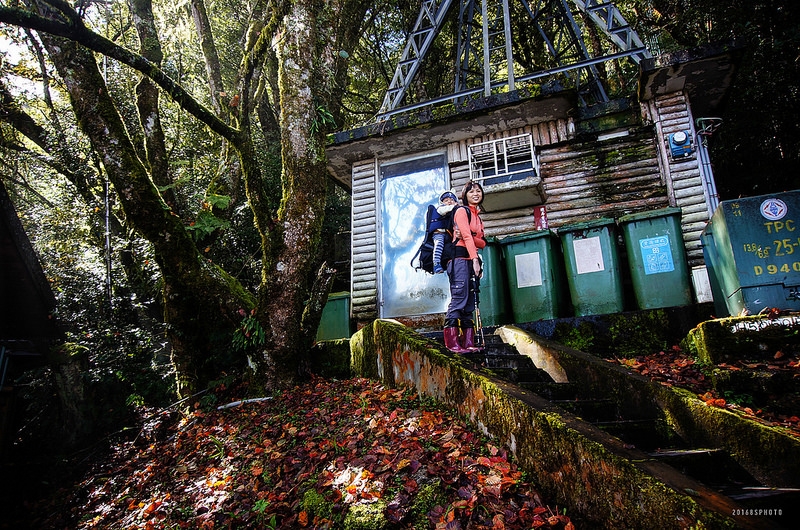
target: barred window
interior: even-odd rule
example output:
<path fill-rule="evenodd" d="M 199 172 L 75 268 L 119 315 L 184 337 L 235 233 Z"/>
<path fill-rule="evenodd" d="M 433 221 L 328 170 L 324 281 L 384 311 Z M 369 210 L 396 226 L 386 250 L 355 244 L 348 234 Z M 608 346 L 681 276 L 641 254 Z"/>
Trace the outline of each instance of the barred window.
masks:
<path fill-rule="evenodd" d="M 481 182 L 484 187 L 523 180 L 538 176 L 539 170 L 538 157 L 534 147 L 531 134 L 524 134 L 516 136 L 508 137 L 475 144 L 469 146 L 469 162 L 471 179 Z"/>

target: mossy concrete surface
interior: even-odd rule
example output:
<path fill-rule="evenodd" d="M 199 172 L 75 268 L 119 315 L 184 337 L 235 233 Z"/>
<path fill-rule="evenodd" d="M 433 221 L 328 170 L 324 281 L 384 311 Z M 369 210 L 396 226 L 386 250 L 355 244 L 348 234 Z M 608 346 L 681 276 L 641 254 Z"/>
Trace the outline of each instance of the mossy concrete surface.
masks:
<path fill-rule="evenodd" d="M 702 322 L 691 330 L 683 343 L 683 347 L 694 355 L 702 362 L 707 364 L 732 363 L 739 360 L 748 360 L 769 359 L 780 349 L 800 350 L 800 314 L 794 314 L 775 316 L 764 315 L 722 318 Z"/>
<path fill-rule="evenodd" d="M 315 344 L 311 349 L 309 355 L 309 364 L 314 372 L 322 377 L 331 378 L 338 378 L 345 379 L 351 377 L 351 372 L 350 339 L 348 338 L 321 341 Z"/>
<path fill-rule="evenodd" d="M 603 358 L 628 357 L 659 351 L 679 343 L 699 323 L 709 319 L 712 307 L 708 304 L 699 304 L 691 306 L 663 308 L 618 313 L 562 318 L 515 324 L 519 328 L 536 335 Z"/>
<path fill-rule="evenodd" d="M 557 343 L 534 337 L 534 341 L 558 361 L 571 381 L 593 393 L 608 397 L 625 406 L 626 418 L 643 418 L 662 417 L 683 442 L 691 446 L 724 449 L 750 474 L 764 484 L 775 487 L 800 487 L 800 440 L 780 428 L 772 427 L 736 414 L 726 409 L 710 406 L 689 391 L 657 383 L 620 365 L 599 359 L 592 355 L 565 347 Z"/>
<path fill-rule="evenodd" d="M 555 383 L 565 383 L 569 382 L 568 376 L 559 363 L 557 358 L 547 349 L 539 347 L 538 343 L 534 341 L 530 334 L 515 326 L 502 326 L 496 330 L 495 334 L 501 337 L 503 342 L 512 346 L 517 350 L 517 352 L 530 358 L 535 367 L 545 371 L 552 379 Z"/>
<path fill-rule="evenodd" d="M 502 381 L 478 373 L 463 359 L 447 353 L 438 345 L 395 321 L 377 319 L 351 337 L 351 367 L 355 375 L 380 379 L 390 387 L 405 386 L 415 387 L 420 395 L 430 396 L 453 407 L 459 415 L 511 450 L 521 468 L 529 473 L 544 495 L 566 508 L 570 516 L 584 521 L 593 528 L 628 528 L 647 529 L 684 528 L 757 528 L 758 520 L 736 520 L 730 516 L 738 508 L 729 499 L 709 490 L 664 464 L 650 461 L 645 453 L 623 445 L 621 441 L 556 407 L 544 399 Z"/>
<path fill-rule="evenodd" d="M 763 408 L 766 404 L 772 412 L 789 416 L 796 415 L 800 409 L 800 377 L 795 376 L 796 370 L 787 369 L 777 370 L 764 369 L 756 365 L 756 369 L 743 369 L 735 370 L 728 368 L 714 368 L 711 373 L 713 386 L 718 395 L 733 403 L 756 410 Z"/>

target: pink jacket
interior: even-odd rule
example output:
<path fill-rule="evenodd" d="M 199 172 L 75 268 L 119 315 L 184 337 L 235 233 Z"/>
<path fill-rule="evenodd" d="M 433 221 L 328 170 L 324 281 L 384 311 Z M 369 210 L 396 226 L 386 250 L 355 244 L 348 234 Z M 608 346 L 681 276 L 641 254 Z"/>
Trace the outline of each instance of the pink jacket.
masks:
<path fill-rule="evenodd" d="M 456 247 L 466 247 L 469 260 L 478 257 L 477 250 L 484 248 L 486 244 L 483 223 L 480 217 L 478 208 L 474 206 L 469 206 L 471 214 L 469 220 L 465 208 L 458 208 L 455 213 L 454 218 L 454 222 L 461 234 L 461 238 L 456 241 Z M 456 248 L 456 256 L 462 255 Z"/>

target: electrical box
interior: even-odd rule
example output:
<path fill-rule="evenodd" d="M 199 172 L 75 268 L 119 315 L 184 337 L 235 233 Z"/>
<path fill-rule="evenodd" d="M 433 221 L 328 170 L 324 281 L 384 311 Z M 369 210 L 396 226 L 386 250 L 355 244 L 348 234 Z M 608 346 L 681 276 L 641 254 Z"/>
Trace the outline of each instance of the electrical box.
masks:
<path fill-rule="evenodd" d="M 670 151 L 670 155 L 674 158 L 679 158 L 686 157 L 692 154 L 694 151 L 691 135 L 689 131 L 679 131 L 668 135 L 668 143 Z"/>
<path fill-rule="evenodd" d="M 780 310 L 800 311 L 800 238 L 797 233 L 800 226 L 800 189 L 777 194 L 722 201 L 701 235 L 701 240 L 717 313 L 726 310 L 729 315 L 756 314 L 774 307 Z"/>

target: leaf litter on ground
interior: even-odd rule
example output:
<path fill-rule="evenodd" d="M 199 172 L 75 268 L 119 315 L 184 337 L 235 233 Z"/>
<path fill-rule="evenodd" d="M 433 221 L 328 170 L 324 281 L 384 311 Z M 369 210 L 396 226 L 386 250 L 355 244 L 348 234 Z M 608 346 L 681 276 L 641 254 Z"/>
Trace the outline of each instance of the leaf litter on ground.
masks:
<path fill-rule="evenodd" d="M 763 373 L 787 375 L 796 380 L 800 378 L 800 361 L 795 355 L 780 351 L 775 353 L 771 360 L 751 361 L 739 360 L 732 364 L 720 363 L 712 367 L 700 365 L 694 357 L 688 354 L 677 345 L 656 353 L 629 358 L 609 359 L 664 385 L 680 387 L 693 392 L 708 405 L 727 409 L 755 421 L 772 426 L 785 428 L 789 434 L 800 437 L 800 409 L 797 408 L 797 394 L 783 398 L 787 403 L 777 403 L 772 399 L 760 404 L 753 403 L 735 402 L 740 396 L 721 395 L 714 387 L 713 378 L 709 375 L 712 368 L 721 372 L 733 372 L 745 370 L 758 370 Z"/>
<path fill-rule="evenodd" d="M 340 528 L 346 517 L 372 509 L 382 512 L 390 528 L 485 529 L 575 528 L 568 515 L 542 498 L 529 478 L 518 469 L 505 450 L 456 417 L 454 413 L 408 389 L 390 389 L 377 382 L 360 378 L 341 381 L 318 378 L 268 399 L 209 409 L 196 404 L 191 413 L 162 412 L 149 420 L 136 437 L 116 444 L 108 458 L 96 463 L 76 485 L 65 488 L 31 508 L 35 527 L 91 529 L 230 528 Z"/>

